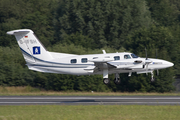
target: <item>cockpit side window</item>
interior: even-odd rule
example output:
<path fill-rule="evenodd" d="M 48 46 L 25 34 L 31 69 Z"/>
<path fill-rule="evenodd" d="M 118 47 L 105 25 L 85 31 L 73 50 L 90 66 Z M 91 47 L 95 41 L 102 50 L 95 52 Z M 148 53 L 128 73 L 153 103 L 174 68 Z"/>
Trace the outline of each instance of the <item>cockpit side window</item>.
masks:
<path fill-rule="evenodd" d="M 124 59 L 131 59 L 130 55 L 126 54 L 125 56 L 124 54 Z"/>
<path fill-rule="evenodd" d="M 88 59 L 87 61 L 87 58 L 82 58 L 81 61 L 83 63 L 87 63 Z"/>
<path fill-rule="evenodd" d="M 134 54 L 131 54 L 132 58 L 138 58 L 138 56 Z"/>

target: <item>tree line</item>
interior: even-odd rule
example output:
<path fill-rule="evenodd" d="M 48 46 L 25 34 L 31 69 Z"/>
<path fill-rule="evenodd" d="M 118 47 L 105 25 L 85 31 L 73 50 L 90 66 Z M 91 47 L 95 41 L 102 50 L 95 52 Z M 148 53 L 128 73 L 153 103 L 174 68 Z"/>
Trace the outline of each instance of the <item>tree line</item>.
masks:
<path fill-rule="evenodd" d="M 172 84 L 174 81 L 175 76 L 179 74 L 180 44 L 180 23 L 180 2 L 176 0 L 115 0 L 111 1 L 107 0 L 18 0 L 14 1 L 10 0 L 0 0 L 0 80 L 0 85 L 5 86 L 30 86 L 43 88 L 47 90 L 80 91 L 113 91 L 132 92 L 136 91 L 147 92 L 167 92 L 175 90 Z M 40 40 L 49 51 L 61 52 L 75 54 L 80 54 L 101 53 L 103 48 L 108 52 L 117 52 L 127 51 L 132 52 L 142 57 L 145 57 L 145 48 L 147 48 L 149 58 L 155 58 L 164 59 L 172 62 L 176 65 L 172 68 L 165 69 L 159 71 L 159 77 L 155 73 L 156 82 L 152 83 L 149 81 L 150 75 L 146 76 L 145 74 L 139 75 L 133 74 L 131 78 L 126 74 L 120 74 L 122 81 L 120 85 L 111 84 L 108 86 L 104 85 L 102 81 L 102 75 L 86 76 L 61 75 L 57 74 L 41 73 L 28 70 L 14 36 L 7 36 L 5 32 L 16 29 L 25 29 L 23 28 L 32 29 Z M 110 79 L 113 79 L 114 75 L 110 75 Z"/>

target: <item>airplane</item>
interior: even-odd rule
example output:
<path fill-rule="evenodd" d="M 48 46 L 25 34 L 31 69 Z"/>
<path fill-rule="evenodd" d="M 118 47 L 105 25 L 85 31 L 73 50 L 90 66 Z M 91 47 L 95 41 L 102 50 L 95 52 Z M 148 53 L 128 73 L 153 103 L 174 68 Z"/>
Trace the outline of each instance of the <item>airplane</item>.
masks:
<path fill-rule="evenodd" d="M 108 53 L 107 54 L 105 50 L 102 50 L 104 54 L 97 54 L 81 55 L 71 54 L 52 52 L 47 51 L 45 47 L 43 45 L 38 39 L 35 35 L 33 31 L 29 29 L 18 29 L 20 30 L 16 30 L 8 31 L 7 34 L 10 35 L 14 35 L 21 50 L 24 58 L 29 69 L 32 70 L 40 72 L 51 73 L 63 74 L 82 75 L 89 75 L 102 74 L 103 76 L 103 83 L 107 85 L 111 82 L 110 81 L 108 77 L 109 74 L 115 74 L 115 76 L 114 83 L 118 85 L 121 82 L 119 74 L 122 73 L 129 73 L 128 77 L 129 76 L 134 72 L 138 74 L 145 73 L 151 73 L 151 82 L 155 81 L 153 71 L 170 67 L 172 67 L 174 64 L 171 62 L 155 58 L 147 58 L 147 51 L 146 54 L 146 58 L 142 58 L 132 53 L 127 52 L 113 53 Z"/>

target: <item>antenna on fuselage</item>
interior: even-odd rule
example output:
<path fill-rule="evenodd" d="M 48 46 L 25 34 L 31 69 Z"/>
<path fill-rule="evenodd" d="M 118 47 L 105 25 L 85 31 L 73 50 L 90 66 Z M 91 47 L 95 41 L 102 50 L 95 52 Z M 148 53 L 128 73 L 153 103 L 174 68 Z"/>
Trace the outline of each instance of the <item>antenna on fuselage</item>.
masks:
<path fill-rule="evenodd" d="M 104 55 L 105 53 L 106 55 L 106 51 L 104 50 L 102 50 Z"/>

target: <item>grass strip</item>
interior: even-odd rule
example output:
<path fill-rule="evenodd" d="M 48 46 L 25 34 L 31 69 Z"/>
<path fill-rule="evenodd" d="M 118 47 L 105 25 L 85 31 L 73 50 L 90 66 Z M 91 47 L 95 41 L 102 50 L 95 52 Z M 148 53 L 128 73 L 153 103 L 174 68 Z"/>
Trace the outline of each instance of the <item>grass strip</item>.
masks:
<path fill-rule="evenodd" d="M 89 105 L 85 106 L 81 105 L 78 106 L 74 105 L 27 105 L 23 106 L 0 106 L 0 120 L 12 120 L 10 119 L 17 120 L 86 120 L 118 120 L 116 119 L 125 120 L 178 120 L 180 117 L 179 110 L 180 112 L 180 107 L 179 105 L 175 106 L 158 106 L 138 105 Z"/>

